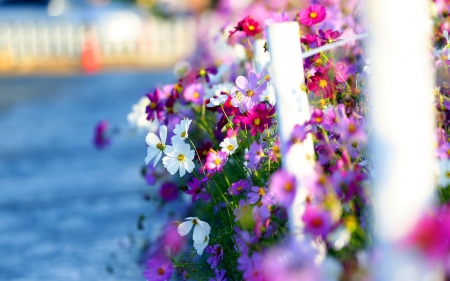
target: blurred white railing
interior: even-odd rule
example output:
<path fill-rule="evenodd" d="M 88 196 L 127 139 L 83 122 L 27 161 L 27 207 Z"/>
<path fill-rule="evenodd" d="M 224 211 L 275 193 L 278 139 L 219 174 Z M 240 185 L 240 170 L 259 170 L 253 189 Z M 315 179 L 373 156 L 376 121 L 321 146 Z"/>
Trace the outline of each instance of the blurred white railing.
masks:
<path fill-rule="evenodd" d="M 151 18 L 140 21 L 137 35 L 119 40 L 111 40 L 111 34 L 114 30 L 108 30 L 103 23 L 97 22 L 92 23 L 84 22 L 70 22 L 66 20 L 53 20 L 49 21 L 37 20 L 5 21 L 0 20 L 0 71 L 26 71 L 43 70 L 53 72 L 61 69 L 74 70 L 80 69 L 83 54 L 86 44 L 94 45 L 99 54 L 101 67 L 107 68 L 124 66 L 147 67 L 166 67 L 172 65 L 178 60 L 191 54 L 196 48 L 195 35 L 196 30 L 194 19 L 186 18 L 167 21 Z"/>

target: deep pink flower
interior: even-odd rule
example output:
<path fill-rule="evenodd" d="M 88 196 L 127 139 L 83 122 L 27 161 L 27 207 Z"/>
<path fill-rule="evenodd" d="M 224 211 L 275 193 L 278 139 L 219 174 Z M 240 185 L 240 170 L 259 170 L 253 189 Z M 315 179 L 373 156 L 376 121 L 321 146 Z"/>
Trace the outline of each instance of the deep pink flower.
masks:
<path fill-rule="evenodd" d="M 240 21 L 236 27 L 234 27 L 234 30 L 229 32 L 229 37 L 230 37 L 235 33 L 238 31 L 242 31 L 248 36 L 254 36 L 262 31 L 260 24 L 249 16 L 247 16 L 242 20 Z"/>
<path fill-rule="evenodd" d="M 228 193 L 231 195 L 238 195 L 250 187 L 250 183 L 246 180 L 241 180 L 243 179 L 231 184 L 230 188 L 228 188 Z"/>
<path fill-rule="evenodd" d="M 201 83 L 193 83 L 186 86 L 186 87 L 183 93 L 184 93 L 184 98 L 188 101 L 201 105 L 203 103 L 203 99 L 204 93 L 203 87 Z"/>
<path fill-rule="evenodd" d="M 104 120 L 100 122 L 95 126 L 94 139 L 94 144 L 98 149 L 102 149 L 106 147 L 110 144 L 110 138 L 107 133 L 109 126 L 109 122 L 106 120 Z"/>
<path fill-rule="evenodd" d="M 211 266 L 212 269 L 216 268 L 221 260 L 223 259 L 223 249 L 221 245 L 219 244 L 217 244 L 213 246 L 209 245 L 205 250 L 205 252 L 210 254 L 210 256 L 207 260 L 207 261 Z"/>
<path fill-rule="evenodd" d="M 148 268 L 149 269 L 145 270 L 143 274 L 145 278 L 149 281 L 168 281 L 171 277 L 173 273 L 174 269 L 172 261 L 168 258 L 168 257 L 160 255 L 162 256 L 157 256 L 149 260 L 147 264 Z"/>
<path fill-rule="evenodd" d="M 171 223 L 166 227 L 164 232 L 162 235 L 162 245 L 166 251 L 170 251 L 171 256 L 172 255 L 176 255 L 182 251 L 186 244 L 186 237 L 180 236 L 177 230 L 177 225 Z"/>
<path fill-rule="evenodd" d="M 316 96 L 320 96 L 320 92 L 324 94 L 324 98 L 329 98 L 332 96 L 331 89 L 331 85 L 330 81 L 326 78 L 324 74 L 320 72 L 316 72 L 314 75 L 310 77 L 310 80 L 307 85 L 309 90 L 314 92 Z"/>
<path fill-rule="evenodd" d="M 256 131 L 262 133 L 266 129 L 270 128 L 272 121 L 272 117 L 275 113 L 275 107 L 271 107 L 270 109 L 266 109 L 266 105 L 261 103 L 256 106 L 252 109 L 248 111 L 246 116 L 242 118 L 242 123 L 249 126 L 252 135 L 256 135 Z"/>
<path fill-rule="evenodd" d="M 295 176 L 282 169 L 278 171 L 271 175 L 269 187 L 275 198 L 279 204 L 288 207 L 292 204 L 296 193 L 296 180 Z"/>
<path fill-rule="evenodd" d="M 321 22 L 325 19 L 326 15 L 326 8 L 317 4 L 314 4 L 309 7 L 301 11 L 298 16 L 299 16 L 299 20 L 301 24 L 308 26 L 313 26 L 311 25 L 319 23 Z"/>
<path fill-rule="evenodd" d="M 313 124 L 321 124 L 323 120 L 323 111 L 317 108 L 315 110 L 314 108 L 312 115 L 311 113 L 311 118 L 310 123 Z"/>
<path fill-rule="evenodd" d="M 177 186 L 173 183 L 169 182 L 165 182 L 167 183 L 162 184 L 160 188 L 159 193 L 162 199 L 166 202 L 168 202 L 174 200 L 178 197 L 178 190 Z"/>
<path fill-rule="evenodd" d="M 187 194 L 192 195 L 192 202 L 194 202 L 198 199 L 200 199 L 204 201 L 208 201 L 210 199 L 210 195 L 205 189 L 201 181 L 200 182 L 197 178 L 193 178 L 192 182 L 187 183 L 187 185 L 189 189 L 184 192 Z"/>
<path fill-rule="evenodd" d="M 331 214 L 320 206 L 308 204 L 303 215 L 301 219 L 305 222 L 305 231 L 310 233 L 316 236 L 320 236 L 325 237 L 331 229 L 332 226 L 331 221 Z"/>
<path fill-rule="evenodd" d="M 335 64 L 335 69 L 336 75 L 335 77 L 337 82 L 339 83 L 343 83 L 348 80 L 349 74 L 349 69 L 346 63 L 342 62 L 339 62 Z"/>
<path fill-rule="evenodd" d="M 154 92 L 152 93 L 148 93 L 147 96 L 150 100 L 150 104 L 146 107 L 147 119 L 148 120 L 152 121 L 156 118 L 161 122 L 164 118 L 164 104 L 161 100 L 161 96 L 162 94 L 160 90 L 156 88 Z"/>
<path fill-rule="evenodd" d="M 337 31 L 338 30 L 333 31 L 330 29 L 324 32 L 323 30 L 319 30 L 319 34 L 317 38 L 318 42 L 318 45 L 330 44 L 336 41 L 338 41 L 338 39 L 342 34 L 341 32 Z"/>
<path fill-rule="evenodd" d="M 224 166 L 228 159 L 228 155 L 226 152 L 210 150 L 207 155 L 206 160 L 205 166 L 206 170 L 213 171 L 213 172 L 217 171 L 218 173 L 222 172 Z"/>

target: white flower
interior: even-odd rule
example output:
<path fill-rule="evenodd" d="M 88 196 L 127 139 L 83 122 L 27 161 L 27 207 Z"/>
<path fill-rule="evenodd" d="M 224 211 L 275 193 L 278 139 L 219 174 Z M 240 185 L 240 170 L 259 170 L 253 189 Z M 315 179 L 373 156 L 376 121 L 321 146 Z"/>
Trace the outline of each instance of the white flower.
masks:
<path fill-rule="evenodd" d="M 155 158 L 154 165 L 152 166 L 156 166 L 157 162 L 160 160 L 163 150 L 164 152 L 166 148 L 165 141 L 166 143 L 167 133 L 167 127 L 163 125 L 159 128 L 160 138 L 159 138 L 153 133 L 148 133 L 146 137 L 146 142 L 149 146 L 147 150 L 147 156 L 145 159 L 145 163 L 147 164 L 154 158 Z"/>
<path fill-rule="evenodd" d="M 174 68 L 174 73 L 177 77 L 181 78 L 182 77 L 191 70 L 191 65 L 186 61 L 182 61 L 178 63 L 177 63 Z"/>
<path fill-rule="evenodd" d="M 209 243 L 209 236 L 211 229 L 210 225 L 206 222 L 202 221 L 196 217 L 188 217 L 185 222 L 181 223 L 178 227 L 177 230 L 180 235 L 183 236 L 187 235 L 191 230 L 193 226 L 194 228 L 193 235 L 194 247 L 199 255 L 201 255 L 206 247 Z"/>
<path fill-rule="evenodd" d="M 186 118 L 182 120 L 180 124 L 176 124 L 175 128 L 173 131 L 176 135 L 180 137 L 181 140 L 186 140 L 184 139 L 188 138 L 188 130 L 192 120 Z"/>
<path fill-rule="evenodd" d="M 235 152 L 238 147 L 237 139 L 234 137 L 230 138 L 226 138 L 220 143 L 220 147 L 222 147 L 222 151 L 227 153 L 227 154 L 231 155 Z"/>
<path fill-rule="evenodd" d="M 131 126 L 139 128 L 146 129 L 147 131 L 151 131 L 156 130 L 158 123 L 159 122 L 152 122 L 148 120 L 147 119 L 146 107 L 150 104 L 150 100 L 145 96 L 140 99 L 137 104 L 133 105 L 132 108 L 132 112 L 130 112 L 127 116 L 127 118 Z"/>
<path fill-rule="evenodd" d="M 199 243 L 194 241 L 194 247 L 197 252 L 198 255 L 202 255 L 203 252 L 206 247 L 208 246 L 209 242 L 209 236 L 205 236 L 205 238 L 203 242 Z"/>
<path fill-rule="evenodd" d="M 164 167 L 168 170 L 171 175 L 174 175 L 179 169 L 180 173 L 180 177 L 184 176 L 184 175 L 187 170 L 190 174 L 195 166 L 193 161 L 192 161 L 195 155 L 194 151 L 190 149 L 190 145 L 185 143 L 179 138 L 172 138 L 173 146 L 166 146 L 166 149 L 164 151 L 166 155 L 163 159 L 163 163 Z"/>
<path fill-rule="evenodd" d="M 234 84 L 228 83 L 223 83 L 221 84 L 215 84 L 211 87 L 206 88 L 205 93 L 205 98 L 208 99 L 208 98 L 220 96 L 223 93 L 225 93 L 229 94 L 233 85 Z"/>
<path fill-rule="evenodd" d="M 274 87 L 270 84 L 268 84 L 267 88 L 262 93 L 260 97 L 260 101 L 266 101 L 270 103 L 271 105 L 275 105 L 276 101 L 275 91 Z"/>
<path fill-rule="evenodd" d="M 227 101 L 228 97 L 228 95 L 224 94 L 222 94 L 217 97 L 214 97 L 210 98 L 210 102 L 207 105 L 207 107 L 211 107 L 222 106 Z"/>

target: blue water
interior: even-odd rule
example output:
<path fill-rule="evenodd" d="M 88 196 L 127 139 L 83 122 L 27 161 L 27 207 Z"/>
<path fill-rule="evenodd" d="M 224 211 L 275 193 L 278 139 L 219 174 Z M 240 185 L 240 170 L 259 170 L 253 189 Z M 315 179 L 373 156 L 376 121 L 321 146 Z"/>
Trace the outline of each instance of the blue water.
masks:
<path fill-rule="evenodd" d="M 136 227 L 136 218 L 142 213 L 155 215 L 155 207 L 142 199 L 142 194 L 152 191 L 140 176 L 139 169 L 144 163 L 146 148 L 143 135 L 135 134 L 128 130 L 126 116 L 135 102 L 158 83 L 166 83 L 174 80 L 169 73 L 131 73 L 119 72 L 88 76 L 32 77 L 0 78 L 0 281 L 52 281 L 143 280 L 140 269 L 136 262 L 137 256 L 136 248 L 148 234 L 138 231 Z M 119 136 L 113 139 L 112 147 L 100 152 L 92 146 L 93 126 L 99 121 L 105 118 L 122 129 Z M 156 218 L 153 225 L 156 229 L 160 222 Z M 135 237 L 135 241 L 126 238 L 130 234 Z M 111 267 L 114 272 L 108 272 L 107 267 Z"/>

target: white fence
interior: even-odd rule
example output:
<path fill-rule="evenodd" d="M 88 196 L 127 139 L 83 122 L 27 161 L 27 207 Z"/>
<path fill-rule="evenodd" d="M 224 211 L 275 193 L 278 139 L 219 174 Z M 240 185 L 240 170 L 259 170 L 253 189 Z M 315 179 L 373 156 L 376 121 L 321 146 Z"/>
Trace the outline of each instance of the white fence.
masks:
<path fill-rule="evenodd" d="M 70 22 L 66 20 L 38 21 L 40 20 L 4 21 L 0 20 L 0 71 L 32 71 L 37 70 L 58 71 L 62 68 L 69 70 L 75 70 L 80 68 L 83 54 L 87 44 L 94 46 L 100 55 L 100 65 L 105 68 L 123 66 L 154 67 L 169 66 L 178 60 L 191 54 L 195 49 L 195 35 L 196 31 L 194 19 L 189 18 L 166 21 L 154 19 L 141 20 L 134 37 L 127 36 L 121 40 L 111 40 L 111 32 L 117 32 L 99 22 L 90 23 L 86 22 Z"/>

